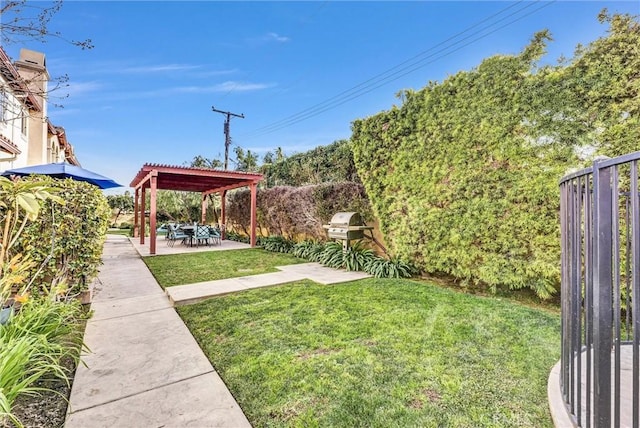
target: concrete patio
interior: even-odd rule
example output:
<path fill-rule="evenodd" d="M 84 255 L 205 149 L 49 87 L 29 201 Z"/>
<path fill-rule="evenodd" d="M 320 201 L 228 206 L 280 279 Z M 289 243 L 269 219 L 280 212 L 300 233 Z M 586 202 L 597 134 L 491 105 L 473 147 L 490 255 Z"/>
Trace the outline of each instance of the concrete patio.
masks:
<path fill-rule="evenodd" d="M 165 238 L 163 237 L 158 237 L 155 255 L 164 255 L 190 253 L 212 251 L 220 251 L 238 249 L 247 249 L 252 247 L 248 244 L 227 240 L 222 240 L 220 244 L 204 245 L 194 246 L 184 245 L 177 243 L 173 246 L 169 246 Z M 140 238 L 128 238 L 139 255 L 143 257 L 151 256 L 148 236 L 145 240 L 145 244 L 140 244 Z"/>
<path fill-rule="evenodd" d="M 620 364 L 620 427 L 633 427 L 633 362 L 633 345 L 624 343 L 621 347 Z M 550 408 L 555 427 L 561 428 L 576 426 L 565 405 L 560 385 L 561 365 L 560 360 L 552 369 L 549 376 L 547 389 Z M 581 372 L 579 376 L 576 368 L 574 375 L 581 382 L 580 413 L 581 426 L 594 426 L 594 392 L 593 377 L 590 385 L 591 395 L 591 414 L 587 418 L 587 387 L 586 350 L 576 357 L 575 363 L 577 367 L 577 358 L 581 358 Z M 615 356 L 612 351 L 611 366 L 615 368 Z M 613 376 L 611 380 L 613 389 L 615 380 Z M 589 424 L 586 423 L 589 418 Z"/>

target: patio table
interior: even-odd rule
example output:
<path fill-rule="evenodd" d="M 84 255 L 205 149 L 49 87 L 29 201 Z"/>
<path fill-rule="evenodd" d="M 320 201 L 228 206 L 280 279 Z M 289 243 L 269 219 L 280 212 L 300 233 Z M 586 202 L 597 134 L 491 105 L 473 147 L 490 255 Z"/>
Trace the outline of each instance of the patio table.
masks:
<path fill-rule="evenodd" d="M 195 231 L 195 227 L 193 226 L 181 226 L 183 227 L 179 228 L 185 232 L 185 234 L 189 235 L 189 246 L 192 247 L 193 247 Z"/>

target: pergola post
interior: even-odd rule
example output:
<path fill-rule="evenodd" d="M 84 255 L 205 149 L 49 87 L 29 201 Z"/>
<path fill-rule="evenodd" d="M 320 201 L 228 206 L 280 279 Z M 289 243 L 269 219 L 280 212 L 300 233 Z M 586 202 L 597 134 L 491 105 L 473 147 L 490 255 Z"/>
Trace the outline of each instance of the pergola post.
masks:
<path fill-rule="evenodd" d="M 138 237 L 139 232 L 138 228 L 139 222 L 139 202 L 140 192 L 138 188 L 135 188 L 134 195 L 134 217 L 133 238 Z"/>
<path fill-rule="evenodd" d="M 140 214 L 141 215 L 140 222 L 140 227 L 139 231 L 140 239 L 140 244 L 144 246 L 145 240 L 144 241 L 145 235 L 146 224 L 145 211 L 145 206 L 146 192 L 144 187 L 142 187 L 141 190 L 141 201 L 140 205 L 141 209 Z"/>
<path fill-rule="evenodd" d="M 206 219 L 207 199 L 207 195 L 203 193 L 202 195 L 201 210 L 201 224 L 205 224 L 206 223 Z"/>
<path fill-rule="evenodd" d="M 221 204 L 221 213 L 220 220 L 221 238 L 222 240 L 226 239 L 226 190 L 220 192 Z"/>
<path fill-rule="evenodd" d="M 251 217 L 250 224 L 251 222 L 250 231 L 250 243 L 251 247 L 256 247 L 256 222 L 257 200 L 257 183 L 253 182 L 250 186 L 251 196 L 251 202 L 250 219 Z"/>
<path fill-rule="evenodd" d="M 150 255 L 156 255 L 156 217 L 157 177 L 157 172 L 151 176 L 150 183 L 151 192 L 150 197 Z"/>

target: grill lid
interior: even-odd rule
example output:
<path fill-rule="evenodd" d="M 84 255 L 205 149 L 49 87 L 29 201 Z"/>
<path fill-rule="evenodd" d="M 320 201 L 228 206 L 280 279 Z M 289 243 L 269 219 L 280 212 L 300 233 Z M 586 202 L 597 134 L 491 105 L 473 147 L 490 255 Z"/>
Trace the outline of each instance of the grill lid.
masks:
<path fill-rule="evenodd" d="M 355 212 L 338 212 L 333 216 L 331 220 L 330 225 L 334 227 L 339 226 L 345 227 L 350 226 L 360 226 L 364 224 L 359 213 Z"/>

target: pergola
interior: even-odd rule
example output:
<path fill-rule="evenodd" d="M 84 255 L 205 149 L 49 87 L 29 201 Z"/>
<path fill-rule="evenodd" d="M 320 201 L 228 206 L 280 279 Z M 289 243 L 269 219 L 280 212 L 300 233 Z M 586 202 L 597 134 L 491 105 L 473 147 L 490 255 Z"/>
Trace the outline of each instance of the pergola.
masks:
<path fill-rule="evenodd" d="M 263 178 L 263 174 L 203 168 L 173 166 L 153 164 L 144 164 L 129 186 L 135 189 L 134 224 L 134 236 L 139 236 L 141 245 L 145 244 L 145 202 L 147 189 L 150 189 L 150 214 L 149 218 L 150 226 L 150 255 L 156 254 L 156 205 L 158 189 L 194 192 L 202 193 L 202 208 L 201 221 L 205 223 L 206 203 L 206 197 L 210 194 L 219 193 L 221 198 L 221 222 L 224 226 L 226 221 L 225 206 L 225 197 L 227 191 L 243 187 L 249 187 L 251 192 L 250 217 L 251 221 L 250 234 L 250 243 L 253 248 L 256 244 L 256 217 L 257 185 Z"/>

